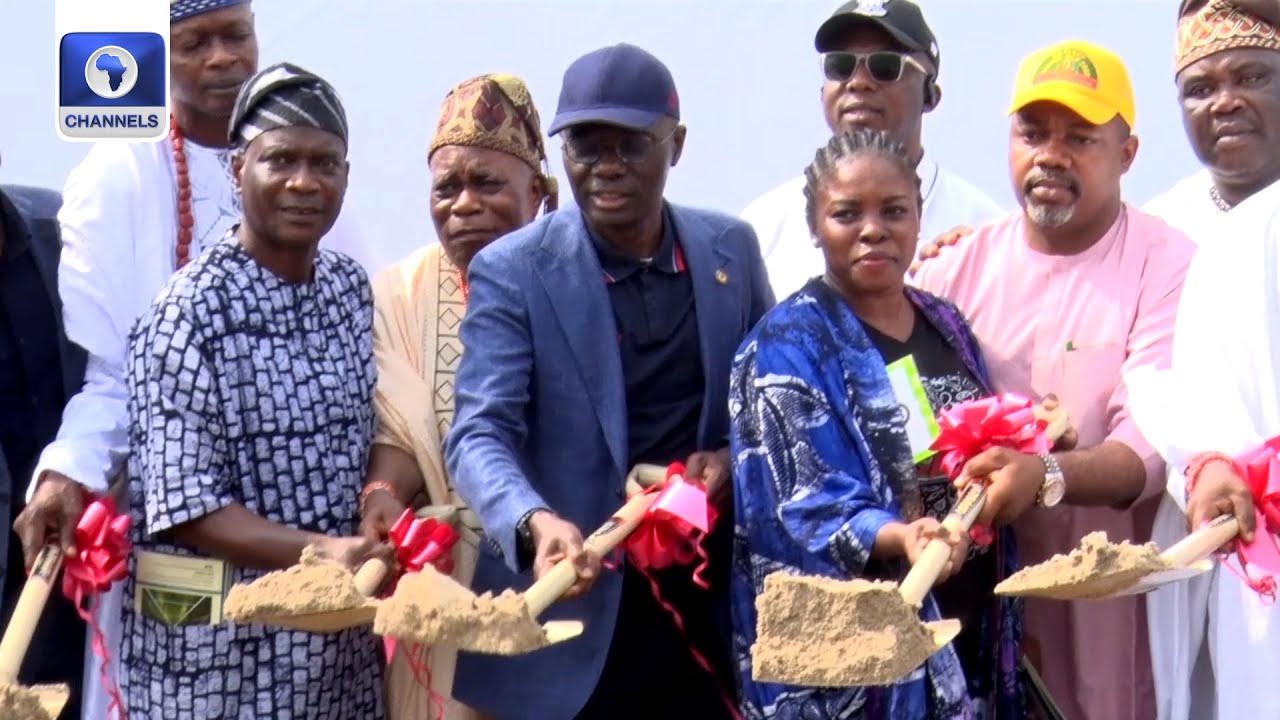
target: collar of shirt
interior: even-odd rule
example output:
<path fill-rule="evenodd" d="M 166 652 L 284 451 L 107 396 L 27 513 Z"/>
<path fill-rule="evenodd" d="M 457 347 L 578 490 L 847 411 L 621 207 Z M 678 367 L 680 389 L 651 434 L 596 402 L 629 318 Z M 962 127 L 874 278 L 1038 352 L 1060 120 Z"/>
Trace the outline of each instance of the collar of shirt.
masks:
<path fill-rule="evenodd" d="M 591 230 L 584 217 L 583 222 L 601 263 L 606 284 L 620 282 L 647 267 L 668 274 L 678 274 L 685 269 L 684 259 L 676 234 L 674 221 L 668 205 L 664 203 L 663 210 L 663 235 L 659 246 L 653 257 L 649 261 L 638 260 L 627 256 L 614 249 L 602 238 Z"/>
<path fill-rule="evenodd" d="M 0 246 L 0 262 L 10 262 L 20 257 L 28 250 L 30 242 L 28 229 L 22 220 L 15 205 L 4 194 L 0 192 L 0 223 L 3 227 L 3 242 Z"/>

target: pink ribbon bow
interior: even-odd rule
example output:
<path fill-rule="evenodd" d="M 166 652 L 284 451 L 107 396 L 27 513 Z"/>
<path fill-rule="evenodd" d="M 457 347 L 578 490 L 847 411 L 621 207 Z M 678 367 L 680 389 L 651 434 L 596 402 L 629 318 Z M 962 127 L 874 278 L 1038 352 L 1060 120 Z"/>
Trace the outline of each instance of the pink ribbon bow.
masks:
<path fill-rule="evenodd" d="M 692 576 L 695 584 L 705 589 L 709 586 L 703 575 L 709 565 L 709 557 L 702 543 L 717 517 L 717 510 L 709 503 L 705 486 L 700 483 L 692 483 L 684 479 L 685 467 L 680 463 L 672 463 L 667 470 L 667 480 L 662 484 L 648 487 L 643 494 L 659 493 L 658 497 L 646 512 L 640 523 L 622 544 L 622 550 L 636 568 L 661 570 L 670 567 L 687 565 L 700 561 Z"/>
<path fill-rule="evenodd" d="M 402 576 L 407 573 L 417 573 L 430 564 L 443 575 L 450 575 L 454 568 L 452 553 L 453 546 L 458 542 L 460 535 L 453 527 L 434 518 L 418 518 L 411 509 L 405 509 L 389 531 L 390 540 L 394 547 Z M 436 718 L 443 717 L 444 701 L 431 687 L 431 671 L 421 644 L 414 642 L 406 650 L 406 659 L 416 681 L 429 694 L 429 702 L 435 709 Z M 391 661 L 397 646 L 396 638 L 386 637 L 384 643 L 387 660 Z M 389 582 L 386 594 L 390 594 L 394 589 L 399 577 L 395 577 Z"/>
<path fill-rule="evenodd" d="M 76 553 L 64 559 L 62 586 L 63 593 L 76 607 L 79 614 L 90 630 L 92 651 L 100 662 L 100 681 L 107 690 L 110 700 L 107 712 L 124 718 L 124 705 L 117 684 L 108 674 L 109 653 L 103 633 L 94 616 L 99 595 L 128 575 L 128 557 L 131 550 L 128 534 L 131 524 L 130 516 L 117 514 L 113 500 L 109 497 L 95 500 L 86 507 L 77 524 L 74 534 Z"/>
<path fill-rule="evenodd" d="M 938 420 L 940 431 L 930 448 L 942 454 L 940 462 L 944 472 L 953 480 L 959 476 L 965 464 L 984 451 L 996 447 L 1006 447 L 1022 453 L 1040 454 L 1051 450 L 1051 444 L 1044 432 L 1047 423 L 1036 418 L 1033 410 L 1034 404 L 1029 398 L 1013 393 L 1006 393 L 954 405 L 941 413 Z M 980 545 L 990 545 L 994 536 L 990 528 L 976 525 L 970 531 L 971 540 Z"/>
<path fill-rule="evenodd" d="M 1246 543 L 1238 538 L 1235 542 L 1236 558 L 1239 565 L 1238 569 L 1228 561 L 1223 563 L 1268 603 L 1274 602 L 1276 595 L 1275 575 L 1280 575 L 1280 547 L 1276 537 L 1280 532 L 1280 436 L 1266 441 L 1263 445 L 1235 458 L 1253 499 L 1257 531 L 1252 542 Z"/>
<path fill-rule="evenodd" d="M 741 717 L 732 697 L 719 682 L 710 662 L 688 639 L 684 621 L 678 609 L 665 600 L 653 571 L 700 562 L 692 574 L 693 583 L 704 590 L 710 587 L 703 575 L 709 566 L 710 557 L 703 543 L 719 515 L 709 500 L 706 488 L 701 482 L 690 482 L 685 479 L 686 468 L 682 462 L 668 465 L 665 483 L 647 488 L 643 494 L 659 494 L 639 524 L 621 545 L 620 551 L 648 582 L 655 600 L 671 616 L 679 634 L 687 643 L 692 657 L 712 678 L 731 717 L 737 719 Z"/>

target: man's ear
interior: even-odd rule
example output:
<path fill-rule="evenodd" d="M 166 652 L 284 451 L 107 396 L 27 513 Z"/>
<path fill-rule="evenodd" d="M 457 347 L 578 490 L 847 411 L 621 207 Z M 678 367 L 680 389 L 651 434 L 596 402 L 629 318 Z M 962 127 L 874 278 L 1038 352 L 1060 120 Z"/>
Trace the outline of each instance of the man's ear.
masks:
<path fill-rule="evenodd" d="M 670 163 L 671 167 L 675 167 L 681 157 L 687 133 L 687 127 L 684 125 L 678 125 L 674 132 L 672 139 L 672 151 Z"/>
<path fill-rule="evenodd" d="M 940 104 L 942 97 L 942 89 L 935 79 L 931 78 L 927 78 L 925 82 L 924 97 L 924 104 L 923 108 L 925 112 L 929 112 L 935 109 Z"/>
<path fill-rule="evenodd" d="M 233 181 L 237 193 L 240 192 L 242 183 L 242 174 L 244 166 L 244 150 L 236 150 L 231 157 L 231 166 Z"/>

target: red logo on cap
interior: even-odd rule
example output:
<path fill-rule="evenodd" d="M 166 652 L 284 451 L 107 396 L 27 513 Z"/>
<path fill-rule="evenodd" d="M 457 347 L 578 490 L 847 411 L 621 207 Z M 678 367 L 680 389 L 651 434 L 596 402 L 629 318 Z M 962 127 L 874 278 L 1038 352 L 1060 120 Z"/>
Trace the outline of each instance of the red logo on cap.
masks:
<path fill-rule="evenodd" d="M 679 101 L 677 92 L 673 90 L 669 95 L 667 102 L 668 110 L 674 114 L 678 112 L 679 105 Z"/>

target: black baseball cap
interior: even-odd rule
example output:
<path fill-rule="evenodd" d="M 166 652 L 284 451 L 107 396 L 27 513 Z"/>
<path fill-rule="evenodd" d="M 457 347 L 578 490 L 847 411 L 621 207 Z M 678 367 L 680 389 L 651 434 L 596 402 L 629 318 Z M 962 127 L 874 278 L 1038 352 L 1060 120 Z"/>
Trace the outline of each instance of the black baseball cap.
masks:
<path fill-rule="evenodd" d="M 920 7 L 909 0 L 852 0 L 840 6 L 819 28 L 815 37 L 815 47 L 820 53 L 840 49 L 836 44 L 848 28 L 860 25 L 871 25 L 881 29 L 907 50 L 924 54 L 931 60 L 936 74 L 940 64 L 940 55 L 935 36 L 925 20 Z"/>

